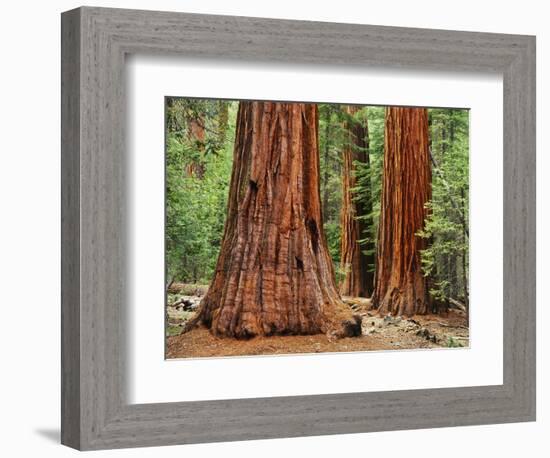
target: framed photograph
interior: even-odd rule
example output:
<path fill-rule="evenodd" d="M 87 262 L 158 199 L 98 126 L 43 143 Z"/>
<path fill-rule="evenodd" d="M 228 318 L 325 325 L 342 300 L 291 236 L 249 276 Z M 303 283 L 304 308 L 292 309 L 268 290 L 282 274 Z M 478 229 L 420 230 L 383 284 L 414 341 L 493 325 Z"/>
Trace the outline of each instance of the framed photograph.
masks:
<path fill-rule="evenodd" d="M 62 14 L 62 444 L 82 450 L 302 436 L 527 421 L 535 420 L 535 37 L 526 36 L 83 7 Z"/>
<path fill-rule="evenodd" d="M 176 98 L 167 96 L 165 104 L 166 139 L 165 172 L 166 199 L 165 250 L 167 280 L 167 358 L 209 357 L 456 347 L 469 347 L 469 210 L 469 113 L 468 109 L 342 105 L 318 103 Z"/>

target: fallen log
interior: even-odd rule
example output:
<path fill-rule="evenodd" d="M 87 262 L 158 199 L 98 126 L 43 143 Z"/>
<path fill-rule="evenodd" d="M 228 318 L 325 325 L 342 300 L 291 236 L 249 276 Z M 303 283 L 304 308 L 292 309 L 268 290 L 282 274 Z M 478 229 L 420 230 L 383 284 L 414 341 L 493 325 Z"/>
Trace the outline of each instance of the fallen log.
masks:
<path fill-rule="evenodd" d="M 457 300 L 452 298 L 449 298 L 448 300 L 450 304 L 452 304 L 454 307 L 466 312 L 466 307 L 464 304 Z"/>

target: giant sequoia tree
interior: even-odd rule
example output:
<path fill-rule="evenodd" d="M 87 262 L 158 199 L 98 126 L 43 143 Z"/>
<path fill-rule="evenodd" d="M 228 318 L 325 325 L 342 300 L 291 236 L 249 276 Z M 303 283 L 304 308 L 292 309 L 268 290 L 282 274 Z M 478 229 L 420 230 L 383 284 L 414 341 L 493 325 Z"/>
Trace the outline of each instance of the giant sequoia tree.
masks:
<path fill-rule="evenodd" d="M 337 336 L 356 335 L 360 332 L 360 324 L 341 300 L 335 286 L 333 269 L 323 230 L 319 185 L 318 114 L 316 104 L 257 102 L 241 102 L 238 110 L 233 165 L 224 233 L 215 273 L 206 296 L 201 303 L 197 319 L 217 335 L 245 338 L 257 335 L 330 333 Z"/>
<path fill-rule="evenodd" d="M 373 224 L 369 217 L 372 211 L 370 189 L 366 188 L 362 191 L 369 194 L 364 199 L 358 200 L 354 190 L 357 185 L 356 174 L 357 161 L 367 167 L 369 162 L 368 146 L 368 125 L 366 119 L 360 122 L 354 118 L 359 109 L 357 106 L 345 106 L 346 117 L 345 127 L 347 134 L 347 140 L 343 148 L 342 187 L 341 230 L 341 269 L 344 273 L 344 277 L 340 285 L 340 294 L 348 296 L 355 296 L 370 297 L 373 286 L 373 273 L 369 267 L 374 263 L 373 254 L 369 251 L 369 247 L 362 247 L 358 242 L 366 236 L 367 223 Z"/>
<path fill-rule="evenodd" d="M 431 169 L 429 153 L 428 113 L 426 109 L 420 108 L 390 107 L 385 110 L 385 143 L 382 192 L 377 253 L 377 269 L 375 287 L 373 297 L 373 304 L 382 313 L 410 316 L 416 314 L 423 314 L 429 311 L 429 296 L 426 281 L 421 268 L 421 250 L 426 249 L 426 240 L 418 236 L 418 232 L 423 230 L 427 212 L 426 204 L 431 199 Z"/>

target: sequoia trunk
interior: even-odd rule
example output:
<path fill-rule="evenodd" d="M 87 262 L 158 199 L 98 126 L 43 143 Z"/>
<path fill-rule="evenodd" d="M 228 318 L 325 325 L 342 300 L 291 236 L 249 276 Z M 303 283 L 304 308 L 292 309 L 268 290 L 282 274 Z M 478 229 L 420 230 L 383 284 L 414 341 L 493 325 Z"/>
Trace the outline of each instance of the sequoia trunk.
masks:
<path fill-rule="evenodd" d="M 333 269 L 324 234 L 321 215 L 319 183 L 318 118 L 317 106 L 313 104 L 258 102 L 241 102 L 238 111 L 233 165 L 224 235 L 215 273 L 208 292 L 201 303 L 198 319 L 215 334 L 243 338 L 259 335 L 328 333 L 335 336 L 358 335 L 360 331 L 360 321 L 341 300 L 335 286 Z"/>
<path fill-rule="evenodd" d="M 368 165 L 369 161 L 368 146 L 368 128 L 367 121 L 359 122 L 353 119 L 359 108 L 355 106 L 347 106 L 345 110 L 348 116 L 345 126 L 348 137 L 343 149 L 342 196 L 341 223 L 341 269 L 345 272 L 345 276 L 340 286 L 340 294 L 347 296 L 371 297 L 373 285 L 373 274 L 368 267 L 374 263 L 373 254 L 366 254 L 365 251 L 372 252 L 369 246 L 360 246 L 359 241 L 367 236 L 366 231 L 368 227 L 368 219 L 372 210 L 371 205 L 370 191 L 367 187 L 365 199 L 358 200 L 353 190 L 356 185 L 356 161 Z"/>
<path fill-rule="evenodd" d="M 391 107 L 386 109 L 385 122 L 385 147 L 383 173 L 383 182 L 377 253 L 377 270 L 372 304 L 383 314 L 405 315 L 424 314 L 429 311 L 429 298 L 426 280 L 422 272 L 420 251 L 426 247 L 426 241 L 416 234 L 424 228 L 427 211 L 425 204 L 431 199 L 431 170 L 428 144 L 428 114 L 426 109 L 420 108 Z"/>

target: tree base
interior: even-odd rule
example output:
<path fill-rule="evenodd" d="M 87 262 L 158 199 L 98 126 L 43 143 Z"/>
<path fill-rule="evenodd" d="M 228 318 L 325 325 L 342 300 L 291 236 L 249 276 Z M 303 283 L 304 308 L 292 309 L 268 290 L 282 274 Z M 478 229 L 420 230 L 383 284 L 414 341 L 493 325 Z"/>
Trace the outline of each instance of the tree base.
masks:
<path fill-rule="evenodd" d="M 245 340 L 253 338 L 257 336 L 262 336 L 309 335 L 325 334 L 329 339 L 335 339 L 361 336 L 362 330 L 362 316 L 347 311 L 344 303 L 341 313 L 337 313 L 333 318 L 321 320 L 320 325 L 305 328 L 299 327 L 295 328 L 291 327 L 280 329 L 273 325 L 269 326 L 260 326 L 242 323 L 234 327 L 229 327 L 220 326 L 216 319 L 212 320 L 205 319 L 202 315 L 200 311 L 186 324 L 184 332 L 187 332 L 198 326 L 203 326 L 208 329 L 214 335 L 220 337 L 227 337 Z"/>
<path fill-rule="evenodd" d="M 424 294 L 417 295 L 409 288 L 404 292 L 397 288 L 390 288 L 382 300 L 377 302 L 377 304 L 373 301 L 374 306 L 380 315 L 386 315 L 411 317 L 415 315 L 424 315 L 430 312 L 430 308 Z"/>

